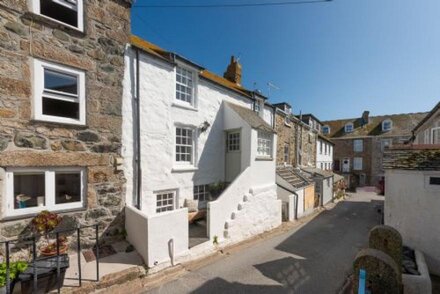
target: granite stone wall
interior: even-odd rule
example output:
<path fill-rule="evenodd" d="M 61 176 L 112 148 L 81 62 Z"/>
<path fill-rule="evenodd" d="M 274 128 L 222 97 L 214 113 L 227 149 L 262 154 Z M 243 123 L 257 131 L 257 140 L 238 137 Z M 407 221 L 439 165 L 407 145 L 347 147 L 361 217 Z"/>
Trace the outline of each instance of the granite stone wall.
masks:
<path fill-rule="evenodd" d="M 84 32 L 80 32 L 44 17 L 31 13 L 26 0 L 3 0 L 0 4 L 0 199 L 2 203 L 2 209 L 0 217 L 0 239 L 13 238 L 25 233 L 32 215 L 25 217 L 9 219 L 4 216 L 5 190 L 4 178 L 6 169 L 13 167 L 85 167 L 87 175 L 87 192 L 84 208 L 75 211 L 63 212 L 66 217 L 84 224 L 99 223 L 102 239 L 105 243 L 124 237 L 124 218 L 122 214 L 124 203 L 124 176 L 118 167 L 121 150 L 122 117 L 121 113 L 122 101 L 122 84 L 124 69 L 124 52 L 130 33 L 130 14 L 131 0 L 92 0 L 84 1 Z M 79 126 L 37 121 L 32 118 L 32 100 L 33 82 L 31 78 L 32 58 L 44 60 L 84 70 L 86 74 L 86 126 Z M 86 230 L 83 235 L 84 242 L 92 244 L 94 231 Z"/>
<path fill-rule="evenodd" d="M 289 145 L 289 164 L 295 166 L 296 162 L 296 130 L 295 125 L 292 121 L 289 124 L 285 122 L 285 114 L 282 114 L 277 111 L 276 115 L 276 119 L 275 123 L 276 123 L 275 129 L 278 137 L 277 142 L 277 151 L 276 149 L 277 154 L 276 159 L 277 157 L 277 165 L 284 165 L 284 148 L 285 144 Z"/>

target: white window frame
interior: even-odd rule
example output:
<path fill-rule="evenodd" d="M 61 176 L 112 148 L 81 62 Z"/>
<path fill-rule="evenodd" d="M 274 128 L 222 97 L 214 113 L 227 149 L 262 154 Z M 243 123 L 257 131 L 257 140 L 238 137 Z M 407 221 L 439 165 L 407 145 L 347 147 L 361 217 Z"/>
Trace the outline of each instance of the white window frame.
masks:
<path fill-rule="evenodd" d="M 381 142 L 381 151 L 384 152 L 386 146 L 384 145 L 388 145 L 388 147 L 391 147 L 392 145 L 392 139 L 388 139 L 390 138 L 386 139 L 382 139 Z M 385 143 L 388 142 L 388 144 Z"/>
<path fill-rule="evenodd" d="M 264 109 L 264 100 L 259 98 L 256 98 L 254 105 L 254 111 L 260 114 Z"/>
<path fill-rule="evenodd" d="M 174 69 L 174 102 L 173 104 L 177 106 L 181 106 L 187 108 L 194 109 L 196 110 L 198 106 L 198 75 L 196 71 L 192 68 L 183 64 L 179 63 Z M 191 73 L 192 77 L 192 89 L 191 102 L 181 100 L 177 98 L 177 85 L 179 84 L 184 86 L 186 87 L 188 86 L 184 84 L 177 81 L 177 72 L 178 68 L 180 68 Z"/>
<path fill-rule="evenodd" d="M 440 144 L 440 127 L 433 127 L 435 128 L 431 128 L 430 135 L 430 143 L 433 144 Z M 434 133 L 437 132 L 437 136 L 435 138 Z"/>
<path fill-rule="evenodd" d="M 363 139 L 354 139 L 353 142 L 353 151 L 356 152 L 362 152 L 364 151 L 363 144 Z"/>
<path fill-rule="evenodd" d="M 322 129 L 322 133 L 325 134 L 329 134 L 330 132 L 330 127 L 326 125 L 327 126 L 323 126 Z"/>
<path fill-rule="evenodd" d="M 239 131 L 235 131 L 237 132 L 228 132 L 227 135 L 227 151 L 228 153 L 235 152 L 240 152 L 241 150 L 241 132 Z M 231 138 L 231 136 L 234 136 L 234 138 Z M 238 134 L 238 139 L 237 137 Z"/>
<path fill-rule="evenodd" d="M 155 210 L 156 214 L 165 213 L 171 211 L 173 211 L 177 209 L 178 199 L 178 194 L 177 190 L 173 189 L 171 190 L 165 190 L 154 192 L 155 200 Z M 159 199 L 158 201 L 158 196 L 161 195 L 170 195 L 168 194 L 172 194 L 172 198 L 173 202 L 171 205 L 172 206 L 166 205 L 161 207 L 170 207 L 173 209 L 161 211 L 157 211 L 161 208 L 158 205 Z M 159 200 L 162 201 L 163 201 L 163 199 Z"/>
<path fill-rule="evenodd" d="M 58 20 L 45 15 L 41 13 L 40 0 L 30 0 L 30 4 L 31 10 L 34 13 L 58 23 L 70 28 L 83 32 L 84 32 L 84 7 L 83 0 L 77 0 L 77 5 L 75 10 L 74 8 L 75 6 L 71 4 L 69 5 L 69 1 L 63 0 L 51 0 L 54 2 L 64 6 L 70 9 L 77 11 L 77 19 L 78 27 L 76 27 Z"/>
<path fill-rule="evenodd" d="M 393 124 L 392 120 L 388 119 L 387 119 L 383 121 L 382 124 L 382 131 L 390 131 L 392 129 L 393 125 Z M 389 123 L 389 127 L 387 128 L 385 127 L 387 123 L 388 125 Z"/>
<path fill-rule="evenodd" d="M 346 123 L 344 129 L 345 133 L 350 133 L 354 131 L 354 124 L 352 123 Z"/>
<path fill-rule="evenodd" d="M 200 202 L 204 202 L 209 201 L 210 198 L 209 185 L 207 184 L 203 185 L 194 185 L 193 190 L 193 199 Z M 204 199 L 201 199 L 201 195 L 202 197 Z"/>
<path fill-rule="evenodd" d="M 197 128 L 190 126 L 178 124 L 176 124 L 174 130 L 174 145 L 173 143 L 174 149 L 173 156 L 174 164 L 181 167 L 194 166 L 194 168 L 197 164 L 196 157 L 197 139 L 196 141 L 197 135 Z M 177 148 L 177 129 L 182 129 L 191 130 L 192 132 L 192 143 L 191 160 L 189 161 L 178 161 L 176 160 Z M 181 144 L 179 145 L 186 146 L 190 146 Z"/>
<path fill-rule="evenodd" d="M 6 217 L 11 217 L 29 215 L 38 213 L 44 210 L 55 211 L 60 211 L 84 208 L 85 206 L 87 179 L 86 169 L 81 167 L 68 167 L 46 168 L 7 168 L 6 173 L 6 201 L 4 201 L 5 205 L 4 209 Z M 40 207 L 33 207 L 17 209 L 14 209 L 14 173 L 44 173 L 45 179 L 45 205 Z M 55 177 L 57 172 L 65 173 L 67 172 L 80 173 L 81 183 L 81 200 L 77 202 L 58 204 L 55 203 L 55 187 L 56 189 Z"/>
<path fill-rule="evenodd" d="M 353 170 L 358 171 L 359 171 L 363 170 L 363 158 L 361 157 L 354 157 L 353 160 Z"/>
<path fill-rule="evenodd" d="M 74 68 L 37 59 L 33 59 L 33 118 L 42 121 L 67 124 L 82 125 L 86 125 L 86 100 L 85 77 L 85 72 Z M 46 92 L 44 89 L 44 70 L 46 69 L 51 70 L 56 72 L 63 73 L 77 77 L 78 93 L 77 97 L 69 97 Z M 79 119 L 75 119 L 63 117 L 48 115 L 43 114 L 43 96 L 46 96 L 50 98 L 64 101 L 75 102 L 79 103 Z"/>
<path fill-rule="evenodd" d="M 257 157 L 260 158 L 272 158 L 273 150 L 273 136 L 274 135 L 269 132 L 267 132 L 259 130 L 257 136 Z"/>

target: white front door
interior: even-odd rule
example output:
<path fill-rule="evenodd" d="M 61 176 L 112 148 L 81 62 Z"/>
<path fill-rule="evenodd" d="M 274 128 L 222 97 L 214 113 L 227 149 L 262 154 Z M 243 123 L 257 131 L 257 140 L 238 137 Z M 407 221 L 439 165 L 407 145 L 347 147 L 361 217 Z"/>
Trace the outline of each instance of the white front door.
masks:
<path fill-rule="evenodd" d="M 345 158 L 343 159 L 342 168 L 342 172 L 346 173 L 350 172 L 350 160 L 349 158 Z"/>
<path fill-rule="evenodd" d="M 227 131 L 226 136 L 226 161 L 225 172 L 226 172 L 225 176 L 226 182 L 231 182 L 240 174 L 241 168 L 241 134 L 240 130 L 235 130 L 233 131 Z"/>

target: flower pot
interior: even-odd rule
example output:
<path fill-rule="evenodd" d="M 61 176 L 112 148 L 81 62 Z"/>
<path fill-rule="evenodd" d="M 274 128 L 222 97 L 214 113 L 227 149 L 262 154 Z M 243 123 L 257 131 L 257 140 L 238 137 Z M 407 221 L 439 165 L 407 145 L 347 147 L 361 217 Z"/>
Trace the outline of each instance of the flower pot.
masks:
<path fill-rule="evenodd" d="M 33 279 L 34 271 L 33 267 L 34 265 L 30 265 L 27 270 L 19 275 L 19 279 L 21 282 L 21 294 L 42 294 L 47 293 L 53 290 L 57 289 L 58 284 L 57 275 L 57 258 L 59 258 L 60 272 L 60 279 L 59 284 L 62 288 L 64 281 L 65 273 L 67 269 L 70 266 L 69 257 L 65 254 L 58 257 L 49 257 L 43 258 L 39 260 L 35 264 L 38 283 L 38 287 L 36 291 L 33 290 Z"/>
<path fill-rule="evenodd" d="M 55 245 L 53 249 L 49 250 L 45 250 L 48 246 L 40 250 L 40 254 L 43 256 L 49 257 L 50 256 L 56 256 L 57 254 L 57 252 L 56 245 Z M 60 243 L 59 250 L 59 255 L 64 254 L 66 253 L 68 249 L 68 245 L 61 245 Z"/>
<path fill-rule="evenodd" d="M 0 294 L 7 294 L 7 291 L 6 286 L 4 286 L 0 288 Z M 11 281 L 13 282 L 10 282 L 10 293 L 13 293 L 14 288 L 15 284 L 15 281 Z"/>

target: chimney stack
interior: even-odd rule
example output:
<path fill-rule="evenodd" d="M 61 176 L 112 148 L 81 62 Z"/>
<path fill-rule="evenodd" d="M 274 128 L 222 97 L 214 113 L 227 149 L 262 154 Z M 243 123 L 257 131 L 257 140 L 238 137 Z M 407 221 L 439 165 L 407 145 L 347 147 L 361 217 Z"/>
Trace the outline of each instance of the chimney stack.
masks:
<path fill-rule="evenodd" d="M 365 125 L 369 123 L 369 111 L 364 111 L 362 115 L 362 126 Z"/>
<path fill-rule="evenodd" d="M 240 86 L 241 86 L 242 69 L 241 65 L 238 59 L 234 57 L 236 56 L 231 56 L 231 60 L 229 65 L 228 66 L 226 71 L 224 74 L 224 78 Z"/>

